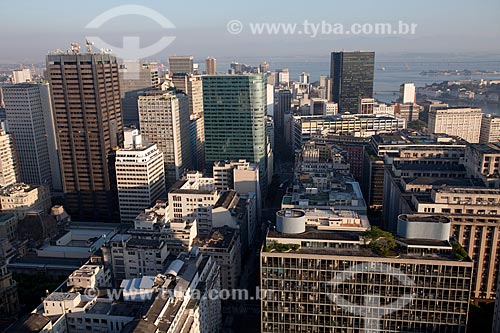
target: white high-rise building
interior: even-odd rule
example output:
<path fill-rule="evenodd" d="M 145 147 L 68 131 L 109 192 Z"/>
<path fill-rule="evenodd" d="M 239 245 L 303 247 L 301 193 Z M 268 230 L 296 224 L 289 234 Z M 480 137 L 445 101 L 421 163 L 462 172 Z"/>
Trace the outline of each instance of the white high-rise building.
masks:
<path fill-rule="evenodd" d="M 18 155 L 21 178 L 22 181 L 29 184 L 45 184 L 53 188 L 61 189 L 60 175 L 56 148 L 55 146 L 53 120 L 49 94 L 48 84 L 32 84 L 25 83 L 21 84 L 3 86 L 4 100 L 5 104 L 9 131 L 13 138 Z M 56 178 L 55 186 L 52 178 Z"/>
<path fill-rule="evenodd" d="M 18 171 L 16 163 L 17 160 L 13 145 L 12 139 L 10 134 L 7 134 L 4 130 L 0 129 L 0 186 L 3 187 L 12 184 L 16 183 L 18 179 Z"/>
<path fill-rule="evenodd" d="M 454 108 L 433 109 L 429 111 L 429 124 L 428 124 L 430 133 L 441 134 L 446 134 L 459 137 L 471 143 L 479 143 L 481 129 L 482 113 L 481 109 L 475 108 L 467 108 L 458 107 Z"/>
<path fill-rule="evenodd" d="M 400 86 L 400 95 L 401 103 L 405 104 L 410 103 L 408 104 L 412 104 L 416 103 L 416 88 L 414 83 L 405 83 Z"/>
<path fill-rule="evenodd" d="M 480 143 L 500 142 L 500 117 L 489 115 L 483 117 L 482 119 L 480 137 Z"/>
<path fill-rule="evenodd" d="M 12 73 L 12 79 L 13 83 L 22 83 L 31 82 L 32 80 L 31 73 L 30 69 L 26 69 L 28 68 L 24 69 L 14 70 Z"/>
<path fill-rule="evenodd" d="M 277 72 L 278 79 L 278 83 L 283 83 L 288 84 L 290 81 L 290 74 L 288 68 L 283 68 L 285 69 L 278 69 Z"/>
<path fill-rule="evenodd" d="M 117 150 L 115 164 L 121 223 L 132 223 L 137 215 L 153 205 L 156 201 L 165 195 L 165 181 L 163 155 L 158 149 L 156 144 L 152 144 L 142 143 L 141 136 L 137 129 L 125 129 L 125 136 L 124 149 Z"/>
<path fill-rule="evenodd" d="M 190 119 L 188 102 L 188 98 L 185 94 L 172 91 L 153 91 L 139 97 L 138 102 L 139 116 L 141 132 L 143 139 L 148 142 L 157 143 L 158 149 L 164 154 L 165 172 L 165 177 L 167 186 L 172 185 L 176 180 L 180 179 L 184 172 L 192 168 L 192 160 L 190 136 Z"/>
<path fill-rule="evenodd" d="M 309 84 L 310 82 L 310 74 L 305 72 L 302 72 L 300 75 L 300 83 L 303 84 Z"/>

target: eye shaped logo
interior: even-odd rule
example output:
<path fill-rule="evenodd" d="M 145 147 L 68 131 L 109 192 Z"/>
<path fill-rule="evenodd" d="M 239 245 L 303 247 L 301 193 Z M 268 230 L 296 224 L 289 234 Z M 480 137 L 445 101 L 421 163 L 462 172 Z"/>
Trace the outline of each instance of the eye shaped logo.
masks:
<path fill-rule="evenodd" d="M 123 36 L 123 44 L 121 48 L 109 44 L 103 40 L 98 36 L 86 36 L 87 40 L 91 40 L 98 48 L 106 50 L 112 50 L 115 55 L 128 62 L 138 61 L 141 59 L 151 56 L 160 52 L 166 48 L 175 40 L 176 36 L 164 36 L 150 46 L 140 48 L 140 38 L 137 36 Z M 86 25 L 85 29 L 98 29 L 107 22 L 115 18 L 127 15 L 136 15 L 146 17 L 154 21 L 159 24 L 162 29 L 175 29 L 175 25 L 168 19 L 158 12 L 148 7 L 137 5 L 122 5 L 110 9 L 102 13 L 96 17 Z"/>
<path fill-rule="evenodd" d="M 327 296 L 338 306 L 344 310 L 351 313 L 364 318 L 365 329 L 371 332 L 382 332 L 380 329 L 380 321 L 382 317 L 402 309 L 412 301 L 413 297 L 411 293 L 404 294 L 389 304 L 382 304 L 382 300 L 387 296 L 376 294 L 370 294 L 358 295 L 363 297 L 363 304 L 353 303 L 346 299 L 346 295 L 334 292 Z M 367 264 L 358 264 L 340 272 L 330 283 L 335 291 L 343 284 L 349 283 L 348 281 L 356 277 L 357 274 L 372 274 L 383 275 L 397 280 L 402 286 L 411 288 L 415 285 L 414 281 L 401 271 L 382 263 L 375 263 Z"/>

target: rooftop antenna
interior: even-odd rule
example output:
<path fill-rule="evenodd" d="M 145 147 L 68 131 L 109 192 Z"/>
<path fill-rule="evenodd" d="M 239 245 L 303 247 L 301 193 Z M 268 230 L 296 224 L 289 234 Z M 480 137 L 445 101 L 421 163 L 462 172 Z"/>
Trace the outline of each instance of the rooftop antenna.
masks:
<path fill-rule="evenodd" d="M 86 39 L 86 41 L 87 53 L 93 54 L 92 53 L 94 42 L 93 42 L 88 39 Z"/>
<path fill-rule="evenodd" d="M 71 43 L 71 50 L 74 55 L 78 55 L 79 53 L 80 45 L 79 47 L 78 43 Z"/>

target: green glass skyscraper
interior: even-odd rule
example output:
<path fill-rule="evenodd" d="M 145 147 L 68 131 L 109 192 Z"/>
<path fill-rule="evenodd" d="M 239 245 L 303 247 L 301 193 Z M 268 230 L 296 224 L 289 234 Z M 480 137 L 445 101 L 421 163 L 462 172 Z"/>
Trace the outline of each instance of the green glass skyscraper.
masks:
<path fill-rule="evenodd" d="M 265 128 L 266 106 L 266 81 L 264 75 L 216 75 L 203 77 L 204 124 L 205 128 L 205 162 L 207 174 L 211 174 L 214 162 L 219 161 L 245 159 L 249 162 L 255 163 L 259 165 L 261 187 L 265 187 L 266 181 L 266 139 Z"/>

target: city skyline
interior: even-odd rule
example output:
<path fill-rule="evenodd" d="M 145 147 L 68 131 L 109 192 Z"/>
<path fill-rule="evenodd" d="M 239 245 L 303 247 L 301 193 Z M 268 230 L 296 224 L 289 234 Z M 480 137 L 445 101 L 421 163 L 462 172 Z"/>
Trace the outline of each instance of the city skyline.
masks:
<path fill-rule="evenodd" d="M 284 2 L 195 1 L 188 4 L 143 0 L 127 3 L 116 0 L 64 4 L 55 0 L 28 0 L 0 5 L 5 37 L 0 58 L 0 332 L 42 332 L 53 333 L 114 332 L 256 333 L 413 332 L 500 333 L 500 61 L 498 0 L 484 0 L 474 5 L 464 0 L 431 2 L 398 2 L 394 0 L 308 3 L 291 0 Z"/>

